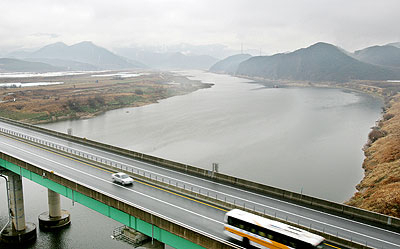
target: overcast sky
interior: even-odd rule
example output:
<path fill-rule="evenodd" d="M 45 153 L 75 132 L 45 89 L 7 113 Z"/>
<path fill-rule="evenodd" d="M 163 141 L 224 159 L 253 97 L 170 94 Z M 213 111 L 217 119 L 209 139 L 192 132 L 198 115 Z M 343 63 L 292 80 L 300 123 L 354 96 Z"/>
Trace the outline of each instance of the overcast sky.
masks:
<path fill-rule="evenodd" d="M 400 41 L 400 0 L 227 0 L 115 0 L 109 1 L 91 0 L 0 0 L 0 54 L 15 49 L 39 47 L 55 42 L 62 41 L 69 45 L 83 41 L 91 41 L 108 49 L 127 46 L 165 46 L 182 43 L 188 43 L 197 45 L 212 44 L 222 44 L 231 49 L 239 50 L 242 43 L 245 50 L 250 48 L 260 50 L 265 54 L 290 51 L 322 41 L 334 44 L 351 51 L 373 45 Z"/>

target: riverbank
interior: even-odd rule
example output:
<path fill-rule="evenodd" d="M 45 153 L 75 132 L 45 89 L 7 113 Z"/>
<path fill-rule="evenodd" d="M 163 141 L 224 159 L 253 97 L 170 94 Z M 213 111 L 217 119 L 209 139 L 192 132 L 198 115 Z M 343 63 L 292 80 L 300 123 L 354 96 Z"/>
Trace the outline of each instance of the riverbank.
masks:
<path fill-rule="evenodd" d="M 364 209 L 400 218 L 400 83 L 396 82 L 353 81 L 341 84 L 324 84 L 326 87 L 332 85 L 336 87 L 360 91 L 369 94 L 383 98 L 384 105 L 381 119 L 376 121 L 376 124 L 368 135 L 368 140 L 363 149 L 365 158 L 362 166 L 364 170 L 364 176 L 360 183 L 356 186 L 357 192 L 345 204 Z"/>
<path fill-rule="evenodd" d="M 273 87 L 325 87 L 346 89 L 358 91 L 382 98 L 384 101 L 383 113 L 381 119 L 376 121 L 376 126 L 374 126 L 368 136 L 368 140 L 363 149 L 365 158 L 362 166 L 364 170 L 364 176 L 360 183 L 356 186 L 357 192 L 345 203 L 352 206 L 396 217 L 400 217 L 400 83 L 396 82 L 354 81 L 344 83 L 326 82 L 313 83 L 309 82 L 279 81 L 264 81 L 261 79 L 252 79 L 257 82 L 262 81 L 266 86 Z"/>
<path fill-rule="evenodd" d="M 107 78 L 101 77 L 97 79 L 90 77 L 85 78 L 73 77 L 69 80 L 69 86 L 66 93 L 70 94 L 69 98 L 59 93 L 59 99 L 51 94 L 52 89 L 58 89 L 62 85 L 32 88 L 24 93 L 27 95 L 32 94 L 31 99 L 35 100 L 33 93 L 39 93 L 38 88 L 42 91 L 46 90 L 48 95 L 40 95 L 38 103 L 30 105 L 26 105 L 20 110 L 41 110 L 38 108 L 51 108 L 54 103 L 61 100 L 65 100 L 68 108 L 63 111 L 69 115 L 59 116 L 54 111 L 44 114 L 53 118 L 44 120 L 26 119 L 22 121 L 34 123 L 57 121 L 62 119 L 83 118 L 97 115 L 104 111 L 92 112 L 67 112 L 79 108 L 83 109 L 91 106 L 97 107 L 100 99 L 96 101 L 96 96 L 108 96 L 106 100 L 109 110 L 127 106 L 138 106 L 156 102 L 166 96 L 171 96 L 175 93 L 183 93 L 192 91 L 212 85 L 208 84 L 204 85 L 197 81 L 191 81 L 180 76 L 155 73 L 129 79 Z M 373 129 L 372 140 L 364 147 L 366 156 L 364 164 L 365 174 L 364 180 L 357 187 L 358 191 L 347 204 L 387 214 L 399 212 L 397 207 L 390 206 L 396 201 L 396 197 L 386 194 L 391 192 L 390 187 L 398 188 L 394 183 L 398 183 L 397 176 L 392 177 L 393 173 L 400 168 L 399 161 L 393 160 L 388 157 L 382 165 L 383 160 L 368 162 L 369 158 L 373 158 L 373 151 L 378 151 L 375 156 L 380 155 L 383 150 L 388 154 L 396 155 L 396 148 L 400 147 L 400 142 L 396 140 L 388 140 L 392 147 L 385 143 L 379 141 L 384 137 L 392 137 L 390 134 L 391 130 L 383 125 L 386 120 L 400 124 L 400 120 L 393 118 L 400 115 L 395 114 L 395 110 L 400 110 L 392 103 L 399 103 L 400 100 L 394 96 L 400 91 L 400 83 L 390 82 L 356 81 L 344 83 L 319 82 L 321 83 L 285 81 L 270 81 L 263 84 L 270 87 L 321 87 L 347 89 L 362 92 L 381 97 L 385 100 L 384 116 L 379 124 L 383 126 Z M 22 99 L 23 95 L 20 88 L 8 89 L 8 92 L 18 93 Z M 393 163 L 389 168 L 385 169 L 386 162 Z M 373 193 L 379 194 L 379 202 L 374 201 L 377 196 Z M 136 101 L 130 102 L 117 101 L 123 99 Z M 8 101 L 13 97 L 9 94 Z M 17 98 L 17 104 L 22 102 Z M 49 103 L 47 107 L 43 103 Z M 242 105 L 248 106 L 248 102 Z M 394 126 L 390 123 L 389 127 Z M 72 99 L 76 101 L 67 101 Z M 174 123 L 172 127 L 176 128 Z M 354 186 L 356 182 L 350 185 Z"/>
<path fill-rule="evenodd" d="M 364 148 L 365 158 L 363 165 L 365 171 L 365 175 L 362 181 L 356 187 L 358 191 L 346 204 L 384 214 L 396 217 L 400 217 L 400 93 L 391 98 L 385 107 L 383 117 L 373 129 L 369 135 L 369 141 Z"/>
<path fill-rule="evenodd" d="M 0 88 L 0 116 L 32 124 L 46 123 L 74 119 L 90 118 L 111 110 L 126 107 L 136 107 L 154 103 L 160 100 L 174 96 L 186 94 L 204 88 L 209 88 L 213 84 L 206 84 L 198 81 L 194 81 L 182 76 L 171 73 L 163 72 L 148 72 L 140 74 L 131 74 L 135 77 L 125 77 L 127 74 L 120 76 L 107 72 L 107 73 L 92 75 L 91 74 L 45 78 L 1 79 L 0 82 L 6 82 L 10 80 L 17 82 L 62 82 L 63 84 L 54 85 L 23 87 L 14 87 Z"/>

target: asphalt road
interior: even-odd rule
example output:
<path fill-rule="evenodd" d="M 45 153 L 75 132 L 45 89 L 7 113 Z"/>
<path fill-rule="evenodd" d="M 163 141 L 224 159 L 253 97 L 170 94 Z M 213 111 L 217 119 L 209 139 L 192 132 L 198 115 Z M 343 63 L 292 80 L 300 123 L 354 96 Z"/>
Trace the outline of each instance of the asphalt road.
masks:
<path fill-rule="evenodd" d="M 247 191 L 167 169 L 94 148 L 88 147 L 51 136 L 1 122 L 0 128 L 5 128 L 54 145 L 62 149 L 98 161 L 102 161 L 117 167 L 123 167 L 129 170 L 154 179 L 213 197 L 271 215 L 308 227 L 352 240 L 362 244 L 377 248 L 400 248 L 400 234 L 311 209 Z M 132 203 L 161 214 L 172 219 L 217 237 L 234 242 L 225 236 L 223 232 L 223 216 L 227 210 L 191 199 L 175 193 L 138 181 L 132 186 L 123 186 L 111 182 L 111 172 L 77 160 L 63 156 L 47 150 L 0 135 L 0 150 L 30 163 L 54 171 L 58 174 L 68 177 L 82 183 L 86 183 L 95 188 Z M 327 248 L 344 248 L 330 243 Z"/>

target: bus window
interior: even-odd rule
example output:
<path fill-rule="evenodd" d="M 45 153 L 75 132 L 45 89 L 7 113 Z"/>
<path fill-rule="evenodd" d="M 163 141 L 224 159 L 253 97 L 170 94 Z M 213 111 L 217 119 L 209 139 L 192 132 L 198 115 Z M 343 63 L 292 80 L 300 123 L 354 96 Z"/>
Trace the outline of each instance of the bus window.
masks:
<path fill-rule="evenodd" d="M 267 237 L 268 239 L 273 240 L 274 237 L 272 236 L 274 235 L 268 234 Z"/>

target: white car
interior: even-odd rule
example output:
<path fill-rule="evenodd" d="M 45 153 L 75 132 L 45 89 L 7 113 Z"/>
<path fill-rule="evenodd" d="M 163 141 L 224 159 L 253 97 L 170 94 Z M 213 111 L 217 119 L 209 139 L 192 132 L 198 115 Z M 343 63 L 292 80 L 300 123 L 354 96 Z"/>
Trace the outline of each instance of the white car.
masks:
<path fill-rule="evenodd" d="M 133 184 L 134 180 L 129 176 L 126 174 L 122 172 L 120 172 L 112 174 L 112 178 L 113 182 L 117 182 L 123 185 Z"/>

